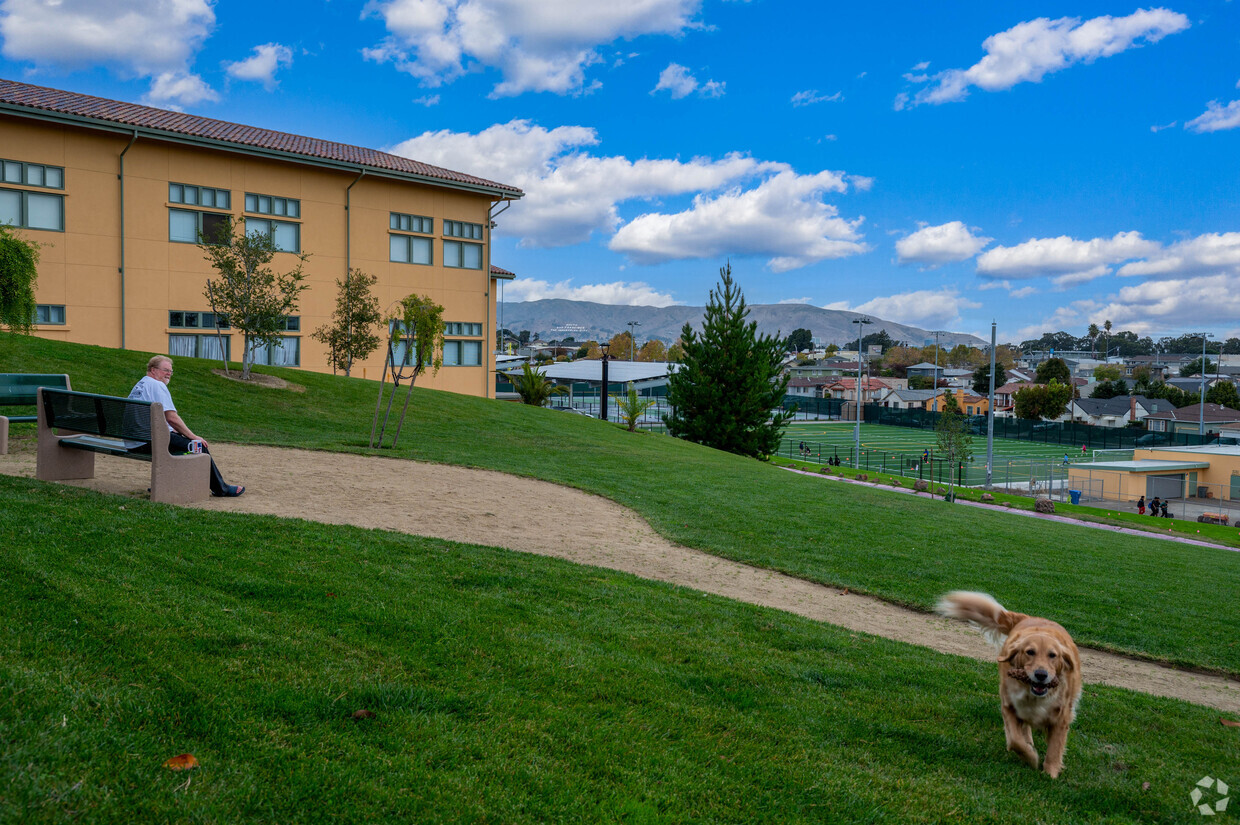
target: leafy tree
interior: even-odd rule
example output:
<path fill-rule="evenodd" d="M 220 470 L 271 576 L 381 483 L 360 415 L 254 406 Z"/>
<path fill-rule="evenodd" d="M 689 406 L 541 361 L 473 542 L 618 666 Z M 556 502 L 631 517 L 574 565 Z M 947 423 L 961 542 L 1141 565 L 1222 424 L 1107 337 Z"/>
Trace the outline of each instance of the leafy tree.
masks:
<path fill-rule="evenodd" d="M 1099 399 L 1107 399 L 1121 396 L 1125 396 L 1129 394 L 1129 389 L 1126 382 L 1122 379 L 1100 381 L 1094 387 L 1089 397 Z"/>
<path fill-rule="evenodd" d="M 635 356 L 634 340 L 632 334 L 626 330 L 612 337 L 609 343 L 609 355 L 616 360 L 632 360 Z"/>
<path fill-rule="evenodd" d="M 1036 384 L 1048 384 L 1051 380 L 1055 380 L 1062 384 L 1070 383 L 1071 373 L 1066 363 L 1061 358 L 1050 358 L 1038 365 L 1036 373 Z"/>
<path fill-rule="evenodd" d="M 945 396 L 942 409 L 936 427 L 936 444 L 938 456 L 947 460 L 952 470 L 960 462 L 969 462 L 972 458 L 972 437 L 969 432 L 954 395 L 949 393 Z M 953 500 L 955 472 L 949 473 L 949 496 Z"/>
<path fill-rule="evenodd" d="M 1120 367 L 1116 365 L 1104 364 L 1096 367 L 1093 372 L 1093 377 L 1100 382 L 1112 382 L 1118 380 L 1122 377 L 1122 371 Z"/>
<path fill-rule="evenodd" d="M 299 296 L 306 288 L 303 266 L 309 255 L 305 253 L 297 255 L 297 265 L 286 273 L 277 273 L 269 266 L 277 251 L 273 237 L 259 232 L 245 233 L 244 223 L 228 217 L 212 237 L 200 236 L 198 246 L 219 277 L 207 281 L 204 292 L 213 312 L 226 316 L 230 325 L 243 334 L 242 380 L 250 380 L 253 352 L 257 346 L 277 344 L 282 336 L 286 317 L 297 312 Z"/>
<path fill-rule="evenodd" d="M 827 358 L 834 356 L 841 348 L 837 345 L 833 343 L 828 345 L 825 349 L 825 354 Z"/>
<path fill-rule="evenodd" d="M 972 388 L 976 394 L 988 397 L 990 385 L 990 364 L 986 363 L 974 370 Z M 1003 366 L 996 359 L 995 380 L 995 387 L 1002 386 L 1006 380 L 1006 372 Z"/>
<path fill-rule="evenodd" d="M 884 328 L 876 333 L 872 333 L 863 337 L 861 342 L 862 352 L 868 352 L 870 346 L 878 346 L 885 352 L 899 343 L 892 339 Z"/>
<path fill-rule="evenodd" d="M 529 343 L 531 339 L 531 332 L 528 330 L 521 330 L 518 334 L 518 343 L 523 347 Z"/>
<path fill-rule="evenodd" d="M 958 344 L 949 351 L 947 358 L 948 365 L 960 368 L 966 367 L 969 363 L 970 359 L 970 348 L 965 344 Z"/>
<path fill-rule="evenodd" d="M 414 385 L 428 367 L 436 374 L 442 365 L 442 351 L 446 325 L 443 320 L 443 307 L 435 303 L 428 297 L 411 294 L 397 303 L 388 316 L 389 338 L 384 374 L 380 384 L 374 419 L 372 423 L 371 447 L 381 447 L 392 403 L 402 380 L 408 380 L 408 388 L 391 447 L 396 447 Z M 389 367 L 394 384 L 377 438 L 375 433 Z"/>
<path fill-rule="evenodd" d="M 1151 369 L 1147 366 L 1142 365 L 1134 368 L 1132 374 L 1134 381 L 1134 391 L 1144 393 L 1148 390 L 1151 385 Z"/>
<path fill-rule="evenodd" d="M 908 378 L 908 384 L 909 388 L 914 390 L 933 389 L 934 381 L 933 377 L 927 376 L 913 376 Z"/>
<path fill-rule="evenodd" d="M 5 327 L 14 332 L 28 334 L 32 331 L 36 312 L 35 288 L 38 276 L 37 269 L 41 245 L 21 237 L 10 227 L 0 224 L 0 327 Z"/>
<path fill-rule="evenodd" d="M 884 351 L 882 365 L 885 370 L 890 370 L 893 376 L 899 378 L 907 378 L 907 368 L 922 361 L 922 355 L 920 349 L 902 346 L 898 346 Z"/>
<path fill-rule="evenodd" d="M 318 328 L 311 336 L 328 347 L 328 361 L 334 372 L 339 368 L 349 377 L 354 360 L 363 360 L 379 347 L 381 339 L 376 331 L 382 319 L 379 303 L 370 290 L 377 281 L 377 277 L 353 268 L 348 278 L 336 281 L 339 292 L 331 324 Z"/>
<path fill-rule="evenodd" d="M 684 345 L 682 340 L 679 339 L 668 348 L 667 360 L 672 363 L 681 363 L 684 359 Z"/>
<path fill-rule="evenodd" d="M 579 359 L 588 358 L 590 355 L 591 347 L 597 349 L 597 342 L 590 341 L 581 345 L 577 350 L 573 358 Z"/>
<path fill-rule="evenodd" d="M 805 350 L 809 350 L 813 348 L 812 332 L 808 329 L 802 328 L 798 328 L 791 333 L 786 340 L 785 347 L 789 351 L 799 352 Z"/>
<path fill-rule="evenodd" d="M 1197 394 L 1190 395 L 1171 385 L 1160 381 L 1151 384 L 1145 395 L 1150 398 L 1166 400 L 1176 408 L 1180 408 L 1197 402 L 1198 398 Z"/>
<path fill-rule="evenodd" d="M 627 392 L 622 396 L 618 394 L 610 394 L 617 403 L 617 407 L 621 420 L 625 422 L 628 432 L 634 432 L 639 421 L 648 409 L 656 403 L 655 399 L 643 398 L 638 395 L 634 382 L 629 381 L 627 385 Z"/>
<path fill-rule="evenodd" d="M 782 431 L 794 412 L 779 410 L 789 378 L 778 374 L 783 355 L 782 339 L 758 334 L 756 322 L 745 322 L 749 311 L 741 291 L 733 282 L 730 264 L 721 269 L 721 284 L 711 292 L 700 335 L 687 323 L 681 333 L 684 355 L 681 369 L 670 376 L 667 395 L 674 412 L 664 418 L 671 435 L 730 452 L 764 459 L 778 448 Z"/>
<path fill-rule="evenodd" d="M 1016 367 L 1016 360 L 1020 353 L 1020 349 L 1012 345 L 1000 344 L 995 347 L 995 358 L 996 364 L 1002 365 L 1006 370 L 1010 370 Z"/>
<path fill-rule="evenodd" d="M 1186 378 L 1200 375 L 1203 373 L 1202 364 L 1203 359 L 1200 356 L 1184 366 L 1179 371 L 1180 377 Z M 1204 374 L 1211 375 L 1217 374 L 1218 366 L 1207 357 L 1204 362 Z"/>
<path fill-rule="evenodd" d="M 547 406 L 552 395 L 567 393 L 566 388 L 557 385 L 537 370 L 533 369 L 530 364 L 525 362 L 522 366 L 522 374 L 511 377 L 514 389 L 520 397 L 523 404 L 541 407 Z"/>
<path fill-rule="evenodd" d="M 1224 354 L 1240 354 L 1240 338 L 1233 337 L 1227 339 L 1221 346 L 1220 352 Z"/>
<path fill-rule="evenodd" d="M 1104 349 L 1104 357 L 1106 357 L 1109 352 L 1110 335 L 1112 330 L 1112 323 L 1109 319 L 1104 321 L 1103 328 L 1105 334 L 1106 346 Z"/>
<path fill-rule="evenodd" d="M 1065 411 L 1074 394 L 1074 388 L 1070 385 L 1061 384 L 1052 378 L 1048 384 L 1037 383 L 1019 389 L 1013 396 L 1015 415 L 1019 418 L 1036 420 L 1056 418 Z"/>
<path fill-rule="evenodd" d="M 1169 353 L 1200 353 L 1203 348 L 1203 343 L 1200 335 L 1185 334 L 1180 336 L 1160 338 L 1158 344 L 1162 352 Z M 1212 342 L 1207 340 L 1205 347 L 1207 353 L 1218 354 L 1222 345 L 1218 342 Z"/>
<path fill-rule="evenodd" d="M 1096 341 L 1102 332 L 1096 323 L 1091 323 L 1088 328 L 1087 335 L 1091 343 L 1091 355 L 1096 354 Z"/>
<path fill-rule="evenodd" d="M 1218 404 L 1234 409 L 1240 409 L 1240 396 L 1234 383 L 1223 381 L 1206 390 L 1206 402 Z"/>
<path fill-rule="evenodd" d="M 662 362 L 667 360 L 667 348 L 663 343 L 657 339 L 649 339 L 639 350 L 637 356 L 637 360 L 641 362 Z"/>

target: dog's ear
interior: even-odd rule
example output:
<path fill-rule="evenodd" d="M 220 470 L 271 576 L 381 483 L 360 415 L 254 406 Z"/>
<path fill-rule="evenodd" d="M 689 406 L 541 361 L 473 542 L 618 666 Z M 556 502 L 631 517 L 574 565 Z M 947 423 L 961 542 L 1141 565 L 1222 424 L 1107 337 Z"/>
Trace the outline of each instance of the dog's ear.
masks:
<path fill-rule="evenodd" d="M 1077 669 L 1078 665 L 1072 653 L 1062 648 L 1060 648 L 1059 652 L 1063 662 L 1064 669 L 1068 671 L 1073 671 Z"/>
<path fill-rule="evenodd" d="M 1019 660 L 1022 655 L 1019 645 L 1013 645 L 1010 639 L 1002 648 L 999 656 L 997 660 L 1000 663 L 1011 662 L 1017 667 L 1021 664 Z"/>

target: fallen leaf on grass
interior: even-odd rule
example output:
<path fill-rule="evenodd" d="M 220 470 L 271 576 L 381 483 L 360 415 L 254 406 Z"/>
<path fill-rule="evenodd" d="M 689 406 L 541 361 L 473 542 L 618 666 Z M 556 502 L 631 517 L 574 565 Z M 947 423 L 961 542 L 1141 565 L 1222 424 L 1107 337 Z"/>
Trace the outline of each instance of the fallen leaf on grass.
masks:
<path fill-rule="evenodd" d="M 1220 723 L 1225 726 L 1232 727 L 1240 727 L 1240 721 L 1233 720 L 1221 717 L 1220 718 Z"/>
<path fill-rule="evenodd" d="M 371 718 L 377 716 L 374 712 L 367 709 L 360 709 L 351 714 L 351 718 L 357 720 Z"/>
<path fill-rule="evenodd" d="M 1151 786 L 1149 781 L 1142 783 L 1142 791 L 1149 790 Z"/>
<path fill-rule="evenodd" d="M 171 770 L 179 771 L 196 769 L 199 765 L 198 760 L 191 754 L 186 753 L 175 756 L 167 760 L 163 766 Z"/>

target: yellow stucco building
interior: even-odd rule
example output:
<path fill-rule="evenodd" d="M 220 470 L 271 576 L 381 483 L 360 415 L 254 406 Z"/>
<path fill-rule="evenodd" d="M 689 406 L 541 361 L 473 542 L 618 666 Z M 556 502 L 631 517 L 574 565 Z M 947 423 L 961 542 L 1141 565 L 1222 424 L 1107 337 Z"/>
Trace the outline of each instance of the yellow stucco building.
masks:
<path fill-rule="evenodd" d="M 325 348 L 310 335 L 329 322 L 338 294 L 337 282 L 353 268 L 378 276 L 375 294 L 383 308 L 412 293 L 424 294 L 443 306 L 447 330 L 443 369 L 424 386 L 479 396 L 494 395 L 495 280 L 512 275 L 490 264 L 492 218 L 523 193 L 517 188 L 373 150 L 0 79 L 0 223 L 20 227 L 22 235 L 43 245 L 37 290 L 36 335 L 61 340 L 184 356 L 241 358 L 241 334 L 218 325 L 202 292 L 213 272 L 196 243 L 200 232 L 210 232 L 226 215 L 243 222 L 247 231 L 269 233 L 279 249 L 272 267 L 284 272 L 296 265 L 296 253 L 310 253 L 298 314 L 287 319 L 283 344 L 257 352 L 255 361 L 329 372 Z M 379 378 L 384 358 L 383 349 L 353 368 L 356 376 Z"/>
<path fill-rule="evenodd" d="M 1240 445 L 1211 445 L 1135 449 L 1131 460 L 1101 461 L 1072 464 L 1068 469 L 1070 488 L 1090 491 L 1090 497 L 1123 502 L 1135 501 L 1141 496 L 1189 500 L 1207 506 L 1215 503 L 1225 506 L 1240 501 Z"/>

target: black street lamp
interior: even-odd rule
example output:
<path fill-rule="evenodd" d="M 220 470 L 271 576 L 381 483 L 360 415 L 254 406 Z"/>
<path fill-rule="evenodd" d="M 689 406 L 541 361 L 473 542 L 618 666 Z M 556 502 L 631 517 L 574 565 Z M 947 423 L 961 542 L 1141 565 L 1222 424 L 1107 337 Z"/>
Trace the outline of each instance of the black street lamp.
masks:
<path fill-rule="evenodd" d="M 601 379 L 602 383 L 600 397 L 600 418 L 604 421 L 608 421 L 608 367 L 609 357 L 608 352 L 610 344 L 608 343 L 600 344 L 602 366 Z"/>

